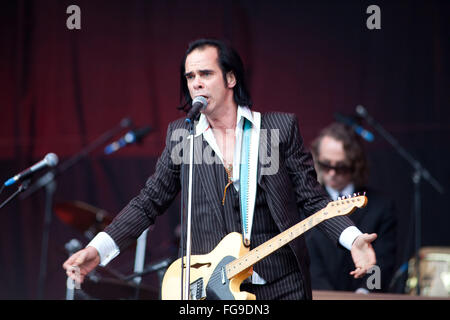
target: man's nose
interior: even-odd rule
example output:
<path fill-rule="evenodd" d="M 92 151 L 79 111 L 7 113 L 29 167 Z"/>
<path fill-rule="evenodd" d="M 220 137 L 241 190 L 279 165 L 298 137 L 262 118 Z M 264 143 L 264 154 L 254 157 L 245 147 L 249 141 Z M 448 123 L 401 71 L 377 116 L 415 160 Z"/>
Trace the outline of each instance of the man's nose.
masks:
<path fill-rule="evenodd" d="M 200 77 L 196 76 L 193 82 L 193 88 L 197 90 L 200 89 L 202 89 L 204 86 L 203 82 L 201 81 Z"/>

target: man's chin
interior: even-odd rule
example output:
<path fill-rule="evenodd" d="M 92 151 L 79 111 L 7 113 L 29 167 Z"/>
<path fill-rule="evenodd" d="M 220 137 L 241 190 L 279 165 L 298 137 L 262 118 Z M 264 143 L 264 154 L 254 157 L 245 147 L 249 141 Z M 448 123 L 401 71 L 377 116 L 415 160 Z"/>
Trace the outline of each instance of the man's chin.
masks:
<path fill-rule="evenodd" d="M 337 190 L 339 191 L 343 189 L 343 188 L 340 184 L 328 183 L 327 185 L 332 188 L 332 189 Z"/>

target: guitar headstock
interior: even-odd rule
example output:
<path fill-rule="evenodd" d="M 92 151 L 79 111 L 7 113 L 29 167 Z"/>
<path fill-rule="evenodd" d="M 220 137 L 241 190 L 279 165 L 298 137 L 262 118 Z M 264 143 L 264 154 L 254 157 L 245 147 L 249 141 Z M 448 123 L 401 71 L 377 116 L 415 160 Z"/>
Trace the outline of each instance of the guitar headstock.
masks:
<path fill-rule="evenodd" d="M 353 196 L 349 196 L 338 198 L 338 200 L 330 202 L 324 209 L 326 211 L 323 213 L 330 217 L 346 215 L 353 213 L 357 208 L 361 208 L 366 205 L 368 200 L 364 192 L 364 195 L 354 194 Z"/>

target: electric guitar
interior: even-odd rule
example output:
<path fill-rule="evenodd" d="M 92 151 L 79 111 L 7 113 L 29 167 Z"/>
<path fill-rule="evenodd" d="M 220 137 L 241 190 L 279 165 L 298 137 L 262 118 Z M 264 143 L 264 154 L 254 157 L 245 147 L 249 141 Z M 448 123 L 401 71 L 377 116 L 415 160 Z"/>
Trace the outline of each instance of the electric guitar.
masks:
<path fill-rule="evenodd" d="M 365 207 L 368 198 L 364 195 L 356 195 L 352 197 L 347 197 L 331 202 L 324 208 L 262 244 L 250 251 L 243 243 L 242 235 L 236 232 L 228 233 L 210 253 L 203 255 L 191 255 L 189 300 L 201 300 L 205 299 L 220 300 L 256 300 L 255 295 L 247 292 L 240 291 L 240 285 L 247 278 L 252 275 L 253 265 L 323 221 L 338 216 L 349 215 L 358 208 Z M 162 283 L 161 296 L 162 300 L 181 300 L 181 286 L 185 287 L 181 282 L 181 259 L 183 259 L 183 281 L 186 276 L 186 256 L 173 262 L 166 271 Z"/>

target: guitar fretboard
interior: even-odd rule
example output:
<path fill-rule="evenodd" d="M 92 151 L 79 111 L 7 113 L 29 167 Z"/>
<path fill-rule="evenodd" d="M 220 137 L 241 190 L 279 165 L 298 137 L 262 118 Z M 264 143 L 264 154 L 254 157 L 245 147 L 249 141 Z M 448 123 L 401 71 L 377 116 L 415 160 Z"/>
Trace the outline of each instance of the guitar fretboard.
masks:
<path fill-rule="evenodd" d="M 230 279 L 244 270 L 248 268 L 288 243 L 321 222 L 329 218 L 325 207 L 313 215 L 307 218 L 288 229 L 252 250 L 243 256 L 229 263 L 226 267 L 227 277 Z"/>

